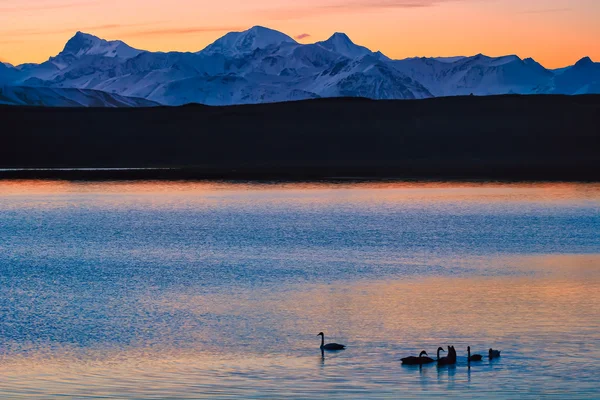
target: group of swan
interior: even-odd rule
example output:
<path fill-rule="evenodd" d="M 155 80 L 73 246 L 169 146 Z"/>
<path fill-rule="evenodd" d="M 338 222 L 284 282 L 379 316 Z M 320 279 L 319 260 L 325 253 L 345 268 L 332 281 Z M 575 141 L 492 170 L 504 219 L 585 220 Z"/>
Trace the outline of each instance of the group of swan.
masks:
<path fill-rule="evenodd" d="M 448 346 L 448 355 L 440 358 L 440 352 L 445 351 L 442 347 L 439 347 L 437 351 L 437 359 L 433 359 L 429 357 L 426 351 L 422 351 L 418 357 L 411 356 L 401 359 L 402 363 L 406 365 L 422 365 L 436 362 L 440 365 L 452 365 L 456 364 L 457 353 L 454 346 Z M 471 354 L 471 349 L 468 345 L 467 350 L 468 357 L 467 359 L 469 363 L 474 362 L 482 361 L 483 356 L 479 354 Z M 494 350 L 490 348 L 488 354 L 489 360 L 500 357 L 500 350 Z"/>
<path fill-rule="evenodd" d="M 456 364 L 457 354 L 454 346 L 448 346 L 448 355 L 440 358 L 440 352 L 446 352 L 441 346 L 437 350 L 437 359 L 433 359 L 429 357 L 426 351 L 421 352 L 418 357 L 412 356 L 400 359 L 404 365 L 419 365 L 430 364 L 436 362 L 440 365 L 452 365 Z M 347 346 L 336 343 L 331 343 L 325 344 L 324 333 L 320 332 L 317 336 L 321 336 L 321 343 L 320 350 L 335 351 L 344 350 Z M 483 356 L 479 354 L 475 354 L 471 355 L 471 349 L 469 345 L 467 348 L 468 356 L 468 363 L 473 362 L 482 361 Z M 488 354 L 489 360 L 500 357 L 500 350 L 494 350 L 490 348 Z"/>

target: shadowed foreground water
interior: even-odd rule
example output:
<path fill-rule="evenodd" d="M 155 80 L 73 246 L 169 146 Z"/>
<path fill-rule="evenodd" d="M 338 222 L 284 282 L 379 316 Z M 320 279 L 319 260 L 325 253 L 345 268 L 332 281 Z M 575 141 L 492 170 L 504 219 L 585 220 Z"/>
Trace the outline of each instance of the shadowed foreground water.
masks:
<path fill-rule="evenodd" d="M 600 394 L 600 224 L 600 184 L 445 184 L 423 183 L 271 184 L 212 183 L 82 183 L 21 181 L 0 183 L 0 396 L 7 398 L 204 398 L 227 397 L 262 398 L 400 398 L 445 396 L 459 398 L 597 398 Z M 454 344 L 460 354 L 457 367 L 402 367 L 399 358 L 426 350 L 433 356 L 438 345 Z M 503 350 L 502 359 L 466 365 L 466 346 L 484 355 L 490 346 Z M 322 330 L 328 340 L 349 345 L 346 351 L 321 355 L 316 334 Z"/>

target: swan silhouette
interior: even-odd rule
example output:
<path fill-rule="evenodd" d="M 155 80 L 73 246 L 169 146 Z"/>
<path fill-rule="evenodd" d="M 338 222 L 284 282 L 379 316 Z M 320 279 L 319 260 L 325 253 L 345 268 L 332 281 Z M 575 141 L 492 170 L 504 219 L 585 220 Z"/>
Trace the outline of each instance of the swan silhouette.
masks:
<path fill-rule="evenodd" d="M 418 357 L 410 356 L 411 357 L 402 358 L 401 360 L 403 365 L 420 365 L 427 364 L 435 362 L 435 360 L 429 357 L 426 351 L 422 351 L 419 355 Z M 438 353 L 439 355 L 439 350 Z"/>
<path fill-rule="evenodd" d="M 320 345 L 321 350 L 334 351 L 344 350 L 346 347 L 345 345 L 334 343 L 325 344 L 324 334 L 325 333 L 321 332 L 316 336 L 321 336 L 322 340 L 321 341 L 321 347 Z"/>
<path fill-rule="evenodd" d="M 448 365 L 452 365 L 456 364 L 456 352 L 453 346 L 448 346 L 448 356 L 440 358 L 438 358 L 437 362 L 439 366 Z"/>
<path fill-rule="evenodd" d="M 473 361 L 474 362 L 478 361 L 482 361 L 482 355 L 478 354 L 471 355 L 471 349 L 469 345 L 467 349 L 468 351 L 468 360 L 469 362 Z"/>
<path fill-rule="evenodd" d="M 440 352 L 445 352 L 445 350 L 441 347 L 440 346 L 437 350 L 437 359 L 436 361 L 440 360 Z"/>
<path fill-rule="evenodd" d="M 491 347 L 489 350 L 489 359 L 499 358 L 500 356 L 501 351 L 497 350 L 493 350 Z"/>

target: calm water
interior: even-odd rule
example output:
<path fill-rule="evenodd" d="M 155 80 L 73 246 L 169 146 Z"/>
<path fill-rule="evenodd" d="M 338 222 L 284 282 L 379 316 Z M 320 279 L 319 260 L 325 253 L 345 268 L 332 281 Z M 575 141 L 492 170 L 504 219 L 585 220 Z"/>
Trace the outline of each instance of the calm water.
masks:
<path fill-rule="evenodd" d="M 7 398 L 89 397 L 94 398 L 401 398 L 446 396 L 456 398 L 600 398 L 600 184 L 512 184 L 355 183 L 341 184 L 105 183 L 0 182 L 0 396 Z M 399 358 L 451 344 L 460 352 L 457 367 L 402 367 Z M 502 349 L 502 359 L 474 364 L 468 369 L 465 356 L 468 345 L 482 354 L 490 347 Z M 324 330 L 328 340 L 348 344 L 348 350 L 322 358 L 316 333 Z"/>

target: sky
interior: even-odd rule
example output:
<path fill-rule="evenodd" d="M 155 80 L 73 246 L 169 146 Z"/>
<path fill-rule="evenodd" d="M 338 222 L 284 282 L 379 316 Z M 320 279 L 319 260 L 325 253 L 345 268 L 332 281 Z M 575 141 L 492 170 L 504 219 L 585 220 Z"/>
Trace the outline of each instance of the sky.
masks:
<path fill-rule="evenodd" d="M 586 55 L 600 62 L 600 0 L 263 0 L 0 0 L 0 60 L 14 64 L 44 61 L 60 52 L 69 38 L 78 30 L 110 40 L 119 39 L 136 48 L 154 51 L 198 51 L 229 31 L 242 31 L 257 24 L 278 30 L 297 38 L 302 44 L 326 39 L 335 32 L 346 32 L 354 42 L 397 59 L 418 56 L 447 56 L 483 54 L 494 56 L 515 54 L 523 58 L 532 57 L 548 68 L 557 68 L 572 64 Z"/>

